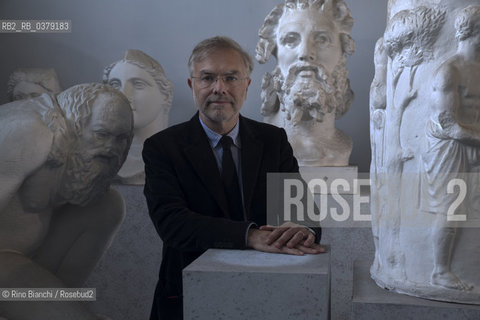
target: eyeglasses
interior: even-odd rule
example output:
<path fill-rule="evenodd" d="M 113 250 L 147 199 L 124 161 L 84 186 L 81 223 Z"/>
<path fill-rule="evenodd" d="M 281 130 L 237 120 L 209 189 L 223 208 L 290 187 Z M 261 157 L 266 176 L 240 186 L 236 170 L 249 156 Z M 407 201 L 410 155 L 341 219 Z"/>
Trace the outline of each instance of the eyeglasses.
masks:
<path fill-rule="evenodd" d="M 224 85 L 230 88 L 233 88 L 239 86 L 242 82 L 244 80 L 249 79 L 248 77 L 242 78 L 240 78 L 234 75 L 222 75 L 206 74 L 201 76 L 197 77 L 192 76 L 191 78 L 196 80 L 198 84 L 199 88 L 204 89 L 204 88 L 208 88 L 210 87 L 220 79 L 223 81 Z"/>

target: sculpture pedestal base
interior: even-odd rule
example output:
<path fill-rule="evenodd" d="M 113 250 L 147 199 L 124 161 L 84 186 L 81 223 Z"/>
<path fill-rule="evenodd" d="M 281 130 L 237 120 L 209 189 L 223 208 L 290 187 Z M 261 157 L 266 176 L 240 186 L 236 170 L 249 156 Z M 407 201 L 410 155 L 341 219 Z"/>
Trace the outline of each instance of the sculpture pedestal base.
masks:
<path fill-rule="evenodd" d="M 354 182 L 358 177 L 358 166 L 331 167 L 312 167 L 302 166 L 299 170 L 302 177 L 307 183 L 313 179 L 320 179 L 324 180 L 327 184 L 329 194 L 353 194 L 357 192 L 354 189 Z M 341 187 L 335 190 L 332 190 L 332 182 L 340 179 L 345 180 L 350 188 L 344 191 Z"/>
<path fill-rule="evenodd" d="M 353 286 L 352 319 L 357 320 L 410 319 L 421 319 L 425 320 L 448 319 L 464 320 L 471 319 L 480 319 L 480 306 L 452 303 L 441 302 L 423 299 L 400 294 L 383 289 L 377 286 L 370 276 L 369 270 L 371 263 L 368 261 L 355 261 L 354 265 Z"/>
<path fill-rule="evenodd" d="M 117 320 L 126 319 L 148 319 L 150 312 L 156 284 L 158 280 L 158 270 L 161 261 L 162 247 L 162 242 L 158 236 L 148 214 L 146 202 L 143 192 L 143 186 L 136 186 L 114 185 L 113 188 L 120 192 L 125 200 L 126 210 L 126 217 L 116 235 L 112 244 L 90 276 L 84 287 L 95 287 L 97 291 L 97 301 L 88 304 L 90 310 Z"/>
<path fill-rule="evenodd" d="M 274 320 L 281 319 L 285 320 L 294 319 L 329 319 L 330 309 L 330 253 L 315 255 L 296 256 L 264 253 L 252 250 L 227 250 L 211 249 L 183 270 L 184 316 L 184 320 L 195 319 L 223 319 L 236 320 L 251 319 Z"/>

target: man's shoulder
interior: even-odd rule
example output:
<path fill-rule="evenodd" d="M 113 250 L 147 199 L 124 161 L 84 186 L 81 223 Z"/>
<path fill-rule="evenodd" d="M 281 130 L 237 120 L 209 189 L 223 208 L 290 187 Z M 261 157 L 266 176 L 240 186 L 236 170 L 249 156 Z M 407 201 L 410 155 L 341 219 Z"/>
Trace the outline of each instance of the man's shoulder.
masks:
<path fill-rule="evenodd" d="M 263 138 L 278 138 L 286 136 L 284 129 L 271 124 L 261 122 L 248 118 L 242 116 L 242 121 L 248 130 L 258 137 Z"/>
<path fill-rule="evenodd" d="M 186 136 L 186 134 L 189 130 L 191 120 L 177 124 L 173 125 L 158 132 L 146 140 L 150 142 L 153 141 L 161 141 L 165 140 L 169 141 L 177 139 L 184 139 Z"/>

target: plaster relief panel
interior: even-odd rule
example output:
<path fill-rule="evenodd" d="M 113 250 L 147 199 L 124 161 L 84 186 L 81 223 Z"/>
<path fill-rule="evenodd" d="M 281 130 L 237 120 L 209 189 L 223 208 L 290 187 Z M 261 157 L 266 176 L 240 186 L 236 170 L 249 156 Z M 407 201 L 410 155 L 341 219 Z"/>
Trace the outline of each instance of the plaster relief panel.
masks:
<path fill-rule="evenodd" d="M 378 40 L 375 52 L 375 76 L 371 87 L 370 100 L 372 159 L 371 168 L 372 190 L 371 212 L 373 217 L 372 228 L 376 250 L 375 259 L 371 268 L 371 275 L 378 285 L 402 293 L 439 300 L 480 304 L 480 278 L 477 267 L 480 262 L 480 232 L 479 172 L 480 166 L 480 1 L 390 1 L 386 33 Z"/>

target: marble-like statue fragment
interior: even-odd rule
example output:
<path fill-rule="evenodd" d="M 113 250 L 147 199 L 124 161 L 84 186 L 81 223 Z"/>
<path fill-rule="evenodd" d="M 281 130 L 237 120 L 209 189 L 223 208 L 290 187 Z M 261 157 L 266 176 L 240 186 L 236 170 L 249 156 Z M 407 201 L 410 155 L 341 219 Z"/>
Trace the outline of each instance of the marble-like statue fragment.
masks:
<path fill-rule="evenodd" d="M 445 194 L 444 187 L 453 179 L 460 179 L 465 182 L 468 190 L 478 189 L 480 181 L 475 181 L 479 176 L 467 173 L 479 172 L 480 166 L 480 5 L 468 7 L 459 12 L 455 21 L 456 38 L 458 42 L 456 54 L 441 64 L 433 74 L 430 110 L 430 116 L 426 124 L 426 151 L 422 157 L 425 172 L 427 195 L 426 204 L 424 209 L 436 215 L 435 223 L 432 229 L 433 257 L 434 266 L 431 276 L 431 284 L 459 290 L 469 290 L 473 287 L 462 281 L 452 272 L 451 265 L 455 240 L 456 228 L 454 223 L 448 223 L 446 217 L 449 209 L 459 196 L 459 191 Z M 466 200 L 462 204 L 463 212 L 468 212 L 471 201 Z M 477 206 L 472 210 L 480 210 Z"/>
<path fill-rule="evenodd" d="M 384 36 L 378 41 L 375 56 L 376 73 L 371 88 L 370 105 L 372 156 L 371 171 L 372 185 L 371 192 L 372 228 L 376 251 L 371 270 L 372 277 L 380 286 L 402 293 L 439 300 L 480 304 L 480 278 L 477 267 L 480 262 L 479 235 L 480 204 L 478 195 L 480 164 L 480 6 L 477 0 L 444 0 L 402 1 L 390 0 L 388 22 Z M 459 217 L 466 217 L 465 228 L 459 228 Z"/>
<path fill-rule="evenodd" d="M 144 171 L 144 164 L 141 155 L 144 141 L 153 134 L 164 129 L 168 126 L 169 112 L 173 97 L 173 84 L 167 79 L 163 69 L 159 63 L 151 57 L 139 50 L 127 50 L 123 59 L 112 64 L 105 68 L 103 81 L 124 93 L 129 100 L 134 114 L 134 138 L 127 159 L 118 174 L 118 181 L 125 184 L 143 185 L 145 176 Z"/>
<path fill-rule="evenodd" d="M 377 41 L 374 54 L 375 72 L 374 78 L 371 85 L 370 92 L 370 135 L 372 155 L 370 170 L 371 189 L 377 190 L 371 196 L 370 201 L 373 215 L 372 224 L 372 231 L 374 243 L 376 249 L 375 258 L 373 265 L 378 265 L 379 253 L 379 224 L 382 214 L 385 209 L 382 203 L 382 199 L 387 195 L 380 193 L 386 188 L 381 188 L 385 182 L 381 173 L 384 164 L 385 134 L 384 136 L 385 127 L 387 90 L 386 85 L 388 61 L 388 57 L 385 50 L 382 37 Z"/>
<path fill-rule="evenodd" d="M 261 63 L 266 63 L 272 54 L 277 60 L 277 66 L 272 73 L 265 74 L 262 85 L 262 98 L 263 102 L 261 110 L 265 122 L 285 128 L 296 157 L 301 166 L 347 166 L 352 148 L 352 140 L 344 133 L 335 127 L 335 121 L 348 111 L 353 99 L 353 94 L 347 76 L 346 57 L 354 52 L 354 42 L 350 35 L 353 22 L 350 12 L 343 0 L 316 0 L 312 1 L 300 0 L 286 0 L 284 4 L 277 5 L 266 18 L 259 32 L 260 39 L 256 48 L 256 59 Z"/>
<path fill-rule="evenodd" d="M 133 133 L 133 116 L 128 100 L 117 90 L 102 84 L 82 84 L 70 88 L 55 96 L 44 94 L 33 99 L 15 101 L 0 107 L 0 195 L 0 288 L 42 288 L 81 287 L 94 267 L 110 244 L 125 214 L 124 203 L 120 193 L 108 187 L 127 156 Z M 14 302 L 0 302 L 0 316 L 9 319 L 105 319 L 92 313 L 80 302 L 57 303 L 29 301 L 28 306 Z"/>
<path fill-rule="evenodd" d="M 53 95 L 60 93 L 61 89 L 57 75 L 54 69 L 50 68 L 46 69 L 42 68 L 18 68 L 9 77 L 7 88 L 7 93 L 9 101 L 12 101 L 31 98 L 39 96 L 44 93 L 49 93 Z"/>

